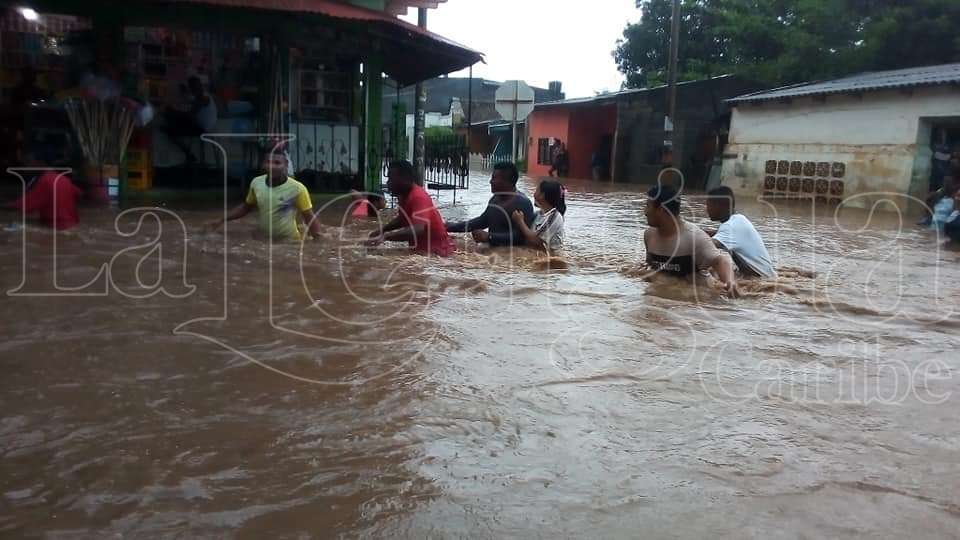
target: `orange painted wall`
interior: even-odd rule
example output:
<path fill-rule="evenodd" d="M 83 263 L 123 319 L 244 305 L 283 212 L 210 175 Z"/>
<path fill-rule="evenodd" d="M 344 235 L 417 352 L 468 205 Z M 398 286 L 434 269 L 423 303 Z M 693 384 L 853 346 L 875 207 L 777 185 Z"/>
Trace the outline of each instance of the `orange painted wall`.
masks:
<path fill-rule="evenodd" d="M 569 126 L 569 139 L 567 143 L 570 165 L 569 177 L 574 178 L 592 178 L 591 162 L 593 153 L 599 149 L 601 139 L 605 135 L 613 136 L 616 128 L 616 104 L 606 104 L 602 106 L 585 106 L 573 108 Z M 612 163 L 612 156 L 607 156 L 608 163 Z"/>
<path fill-rule="evenodd" d="M 550 165 L 537 165 L 538 149 L 538 139 L 543 138 L 556 138 L 566 143 L 568 139 L 570 111 L 565 107 L 550 107 L 535 110 L 528 118 L 529 128 L 527 157 L 528 155 L 527 174 L 531 176 L 548 176 Z"/>
<path fill-rule="evenodd" d="M 537 165 L 538 142 L 540 138 L 559 138 L 567 147 L 570 165 L 569 177 L 574 178 L 592 178 L 591 159 L 604 135 L 614 135 L 616 124 L 616 105 L 612 103 L 600 105 L 559 106 L 537 109 L 529 116 L 530 130 L 528 141 L 528 175 L 533 176 L 547 176 L 551 165 Z M 608 162 L 612 163 L 611 155 Z"/>

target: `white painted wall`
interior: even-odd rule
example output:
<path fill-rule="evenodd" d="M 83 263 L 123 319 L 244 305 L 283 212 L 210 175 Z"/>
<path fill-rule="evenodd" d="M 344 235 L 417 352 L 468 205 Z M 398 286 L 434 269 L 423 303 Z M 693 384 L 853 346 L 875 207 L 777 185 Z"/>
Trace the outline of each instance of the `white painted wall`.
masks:
<path fill-rule="evenodd" d="M 438 126 L 453 127 L 453 117 L 449 114 L 445 115 L 437 112 L 429 112 L 425 114 L 425 129 Z M 412 160 L 413 152 L 415 119 L 413 114 L 407 114 L 405 121 L 405 130 L 408 146 L 408 155 Z"/>
<path fill-rule="evenodd" d="M 960 89 L 952 87 L 915 88 L 911 94 L 897 91 L 865 92 L 861 98 L 843 95 L 829 96 L 822 102 L 809 98 L 795 99 L 788 103 L 741 104 L 735 108 L 732 117 L 729 144 L 724 153 L 722 183 L 743 194 L 756 196 L 764 191 L 765 164 L 769 160 L 840 162 L 846 165 L 844 197 L 855 197 L 849 203 L 858 206 L 869 206 L 888 192 L 924 197 L 929 157 L 929 121 L 938 118 L 960 117 Z"/>

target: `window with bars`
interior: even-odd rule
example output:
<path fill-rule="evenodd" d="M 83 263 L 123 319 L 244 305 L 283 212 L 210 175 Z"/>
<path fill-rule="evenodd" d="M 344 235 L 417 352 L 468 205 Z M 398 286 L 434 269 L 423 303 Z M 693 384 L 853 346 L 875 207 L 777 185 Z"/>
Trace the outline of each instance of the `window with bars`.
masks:
<path fill-rule="evenodd" d="M 551 139 L 549 138 L 538 138 L 537 164 L 542 165 L 552 165 Z"/>

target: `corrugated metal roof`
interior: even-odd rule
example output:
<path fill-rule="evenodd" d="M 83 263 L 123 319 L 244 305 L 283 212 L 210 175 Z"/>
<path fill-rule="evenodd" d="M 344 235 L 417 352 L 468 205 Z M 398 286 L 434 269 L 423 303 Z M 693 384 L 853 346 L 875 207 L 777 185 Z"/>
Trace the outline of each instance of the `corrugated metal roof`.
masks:
<path fill-rule="evenodd" d="M 621 96 L 638 94 L 666 89 L 667 85 L 661 85 L 659 86 L 635 89 L 622 90 L 617 92 L 610 92 L 591 97 L 575 98 L 539 103 L 535 104 L 535 109 L 548 107 L 567 106 L 574 106 L 578 105 L 596 103 L 617 98 Z M 677 87 L 682 86 L 698 84 L 710 81 L 723 79 L 733 76 L 729 74 L 725 74 L 707 79 L 678 82 Z"/>
<path fill-rule="evenodd" d="M 798 84 L 744 95 L 727 100 L 732 103 L 765 101 L 810 96 L 844 93 L 852 93 L 888 89 L 960 83 L 960 63 L 955 63 L 887 71 L 868 72 L 828 81 Z"/>

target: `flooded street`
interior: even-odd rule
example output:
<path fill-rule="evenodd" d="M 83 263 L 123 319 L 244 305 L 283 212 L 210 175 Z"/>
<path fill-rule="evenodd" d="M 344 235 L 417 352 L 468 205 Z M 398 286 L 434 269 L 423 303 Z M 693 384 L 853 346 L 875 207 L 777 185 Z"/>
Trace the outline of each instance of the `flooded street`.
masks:
<path fill-rule="evenodd" d="M 323 210 L 323 240 L 271 248 L 254 237 L 255 217 L 230 223 L 228 238 L 200 227 L 222 209 L 132 210 L 118 220 L 86 210 L 80 229 L 56 236 L 40 228 L 0 233 L 0 335 L 0 479 L 0 535 L 11 537 L 226 537 L 253 538 L 361 537 L 437 538 L 696 537 L 960 537 L 960 252 L 945 250 L 909 216 L 850 209 L 816 208 L 800 201 L 737 201 L 764 237 L 781 277 L 777 282 L 743 284 L 744 298 L 729 300 L 715 288 L 647 277 L 643 271 L 644 187 L 569 181 L 564 264 L 534 254 L 479 250 L 461 234 L 459 254 L 447 260 L 410 255 L 398 246 L 358 247 L 375 222 L 341 222 L 342 202 Z M 449 221 L 479 214 L 490 195 L 485 175 L 473 175 L 470 192 L 440 196 L 441 214 Z M 684 215 L 707 226 L 702 196 L 684 199 Z M 536 182 L 523 178 L 520 189 L 531 194 Z"/>

